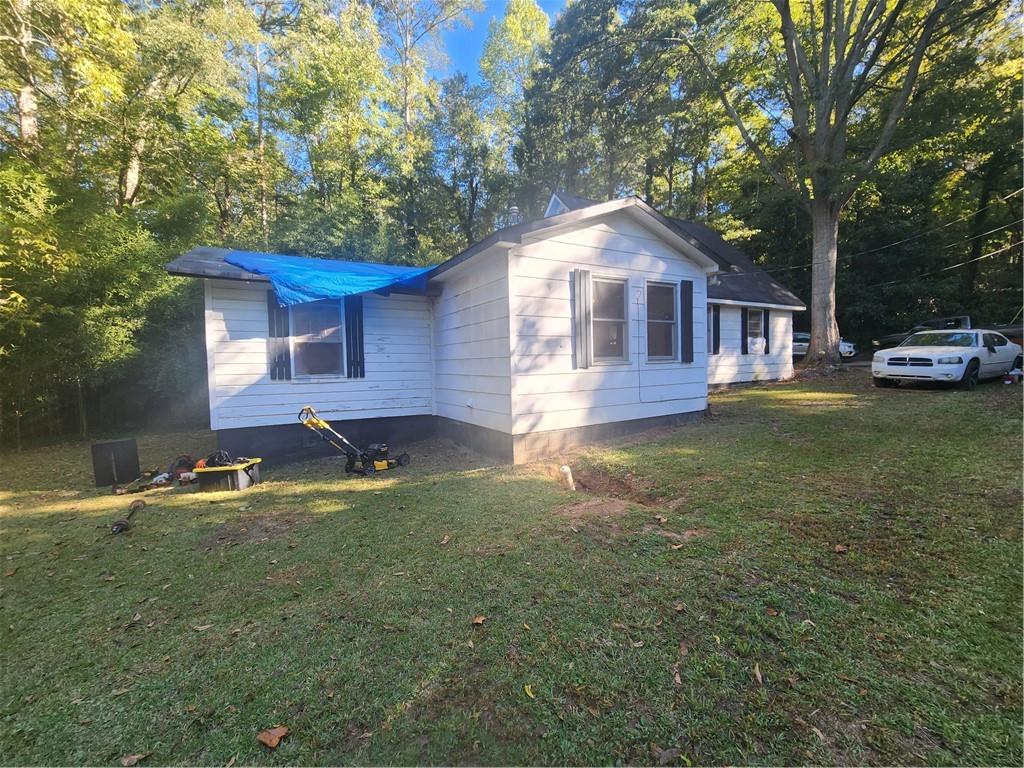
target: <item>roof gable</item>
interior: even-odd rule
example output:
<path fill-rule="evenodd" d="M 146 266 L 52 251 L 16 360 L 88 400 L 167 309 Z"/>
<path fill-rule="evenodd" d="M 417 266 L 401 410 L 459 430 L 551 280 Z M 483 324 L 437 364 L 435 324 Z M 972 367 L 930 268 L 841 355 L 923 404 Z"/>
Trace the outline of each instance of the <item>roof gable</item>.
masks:
<path fill-rule="evenodd" d="M 664 222 L 691 244 L 716 262 L 720 272 L 709 279 L 708 298 L 729 301 L 786 306 L 801 310 L 805 308 L 804 302 L 779 283 L 764 270 L 756 265 L 740 250 L 728 242 L 715 230 L 701 223 L 662 216 Z M 599 204 L 595 201 L 561 192 L 557 192 L 552 195 L 548 210 L 554 206 L 567 211 L 575 211 Z"/>

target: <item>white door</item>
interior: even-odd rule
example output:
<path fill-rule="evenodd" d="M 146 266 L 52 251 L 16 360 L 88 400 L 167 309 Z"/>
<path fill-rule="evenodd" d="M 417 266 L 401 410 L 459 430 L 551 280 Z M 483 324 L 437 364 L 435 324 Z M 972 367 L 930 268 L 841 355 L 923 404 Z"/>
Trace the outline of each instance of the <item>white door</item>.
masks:
<path fill-rule="evenodd" d="M 1012 364 L 1012 355 L 1006 339 L 999 334 L 993 333 L 983 333 L 983 348 L 981 352 L 981 377 L 994 377 L 1002 375 L 1007 372 Z"/>
<path fill-rule="evenodd" d="M 1012 369 L 1015 356 L 1015 348 L 1010 344 L 1008 339 L 1001 334 L 997 333 L 992 333 L 994 340 L 994 344 L 996 351 L 996 357 L 998 364 L 997 374 L 1002 375 Z"/>

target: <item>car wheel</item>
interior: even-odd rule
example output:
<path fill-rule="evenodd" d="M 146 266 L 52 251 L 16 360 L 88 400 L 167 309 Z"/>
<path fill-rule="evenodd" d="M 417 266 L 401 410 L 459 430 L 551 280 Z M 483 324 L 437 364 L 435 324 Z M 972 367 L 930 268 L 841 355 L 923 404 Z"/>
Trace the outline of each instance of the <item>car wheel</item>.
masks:
<path fill-rule="evenodd" d="M 965 390 L 972 391 L 976 388 L 979 380 L 979 375 L 980 365 L 977 359 L 972 359 L 969 363 L 959 383 L 960 387 Z"/>
<path fill-rule="evenodd" d="M 873 386 L 881 388 L 892 388 L 898 386 L 898 382 L 894 381 L 894 380 L 882 377 L 873 377 Z"/>

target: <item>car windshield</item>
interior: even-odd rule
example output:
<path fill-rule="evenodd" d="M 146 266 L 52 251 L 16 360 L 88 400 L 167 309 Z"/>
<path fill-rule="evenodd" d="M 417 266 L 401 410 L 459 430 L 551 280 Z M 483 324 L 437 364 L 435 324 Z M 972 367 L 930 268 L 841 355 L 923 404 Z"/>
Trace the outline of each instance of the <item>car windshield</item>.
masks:
<path fill-rule="evenodd" d="M 905 340 L 900 346 L 949 346 L 970 347 L 975 345 L 975 334 L 967 332 L 924 332 L 914 334 Z"/>

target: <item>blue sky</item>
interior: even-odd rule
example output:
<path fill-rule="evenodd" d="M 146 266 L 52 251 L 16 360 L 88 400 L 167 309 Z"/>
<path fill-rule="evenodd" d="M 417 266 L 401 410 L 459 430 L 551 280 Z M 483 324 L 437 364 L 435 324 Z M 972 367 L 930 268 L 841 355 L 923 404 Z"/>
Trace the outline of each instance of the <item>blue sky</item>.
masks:
<path fill-rule="evenodd" d="M 483 9 L 471 15 L 473 23 L 471 28 L 462 27 L 446 32 L 443 37 L 445 51 L 448 57 L 447 72 L 435 73 L 442 76 L 453 74 L 458 71 L 465 72 L 473 82 L 479 78 L 478 65 L 487 33 L 490 20 L 504 16 L 506 0 L 486 0 Z M 538 4 L 548 15 L 553 20 L 565 5 L 567 0 L 537 0 Z"/>

